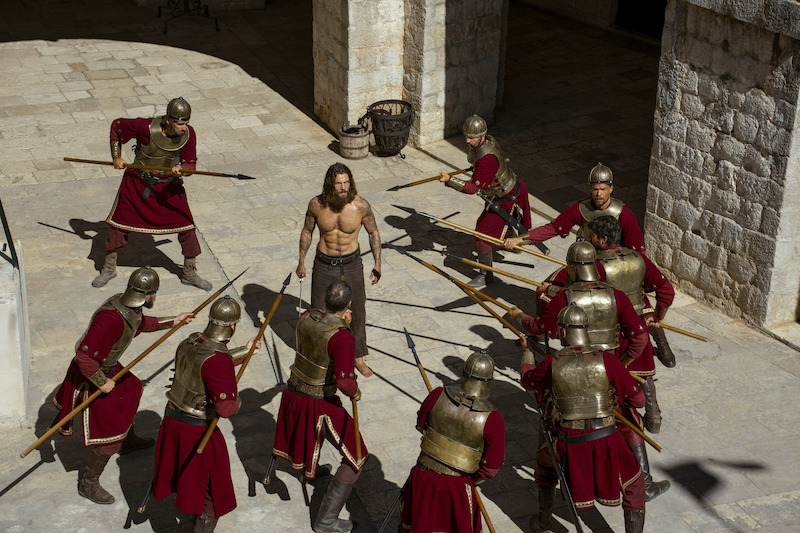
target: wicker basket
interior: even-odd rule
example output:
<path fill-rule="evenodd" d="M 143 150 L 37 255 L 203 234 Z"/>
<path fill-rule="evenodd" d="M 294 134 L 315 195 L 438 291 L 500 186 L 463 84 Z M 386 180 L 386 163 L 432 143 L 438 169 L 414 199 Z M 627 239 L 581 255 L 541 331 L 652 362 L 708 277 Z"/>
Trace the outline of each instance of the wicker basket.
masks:
<path fill-rule="evenodd" d="M 414 116 L 414 111 L 410 103 L 402 100 L 384 100 L 371 104 L 366 110 L 372 124 L 372 132 L 374 136 L 376 146 L 383 155 L 397 155 L 407 145 L 409 133 Z"/>

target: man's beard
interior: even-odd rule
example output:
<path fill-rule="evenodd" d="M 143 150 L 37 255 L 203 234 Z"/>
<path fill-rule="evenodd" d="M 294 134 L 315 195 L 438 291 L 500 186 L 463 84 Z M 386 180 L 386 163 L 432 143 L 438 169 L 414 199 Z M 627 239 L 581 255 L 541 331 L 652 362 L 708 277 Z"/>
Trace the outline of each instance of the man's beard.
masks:
<path fill-rule="evenodd" d="M 148 300 L 147 299 L 143 305 L 144 307 L 149 309 L 153 308 L 155 302 L 155 298 L 151 298 L 153 299 Z"/>
<path fill-rule="evenodd" d="M 332 194 L 327 197 L 325 202 L 326 206 L 334 212 L 338 213 L 349 203 L 353 200 L 354 196 L 349 190 L 344 196 L 337 193 Z"/>

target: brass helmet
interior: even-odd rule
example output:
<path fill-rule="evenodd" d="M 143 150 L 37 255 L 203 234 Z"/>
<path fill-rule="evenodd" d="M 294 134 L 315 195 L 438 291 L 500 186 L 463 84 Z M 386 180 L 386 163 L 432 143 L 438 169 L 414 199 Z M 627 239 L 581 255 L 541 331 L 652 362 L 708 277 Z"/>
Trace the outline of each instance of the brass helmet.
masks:
<path fill-rule="evenodd" d="M 463 123 L 462 130 L 464 135 L 469 138 L 477 138 L 487 133 L 487 124 L 485 120 L 479 116 L 473 115 Z"/>
<path fill-rule="evenodd" d="M 594 184 L 604 184 L 613 185 L 613 173 L 610 168 L 598 162 L 598 163 L 590 172 L 588 181 L 590 186 Z"/>
<path fill-rule="evenodd" d="M 130 275 L 127 287 L 125 291 L 121 296 L 119 300 L 121 304 L 131 308 L 138 308 L 145 304 L 146 296 L 157 292 L 160 282 L 157 272 L 148 266 L 138 268 Z"/>
<path fill-rule="evenodd" d="M 233 325 L 239 321 L 241 316 L 241 308 L 238 302 L 227 295 L 213 302 L 209 312 L 209 322 L 204 331 L 203 336 L 211 340 L 222 342 L 231 338 L 233 334 Z"/>
<path fill-rule="evenodd" d="M 471 354 L 465 363 L 463 368 L 460 388 L 462 393 L 468 398 L 474 398 L 477 400 L 485 400 L 489 398 L 494 369 L 494 361 L 486 352 L 482 351 Z"/>
<path fill-rule="evenodd" d="M 188 121 L 191 116 L 191 106 L 183 97 L 179 97 L 170 101 L 167 106 L 166 116 L 168 121 Z"/>
<path fill-rule="evenodd" d="M 574 302 L 560 310 L 557 318 L 558 332 L 558 337 L 562 340 L 562 344 L 566 346 L 573 346 L 588 347 L 592 344 L 588 332 L 588 314 Z"/>
<path fill-rule="evenodd" d="M 570 284 L 577 281 L 597 281 L 600 279 L 596 265 L 596 251 L 593 245 L 587 241 L 576 241 L 568 250 L 566 258 L 567 264 L 567 283 Z"/>

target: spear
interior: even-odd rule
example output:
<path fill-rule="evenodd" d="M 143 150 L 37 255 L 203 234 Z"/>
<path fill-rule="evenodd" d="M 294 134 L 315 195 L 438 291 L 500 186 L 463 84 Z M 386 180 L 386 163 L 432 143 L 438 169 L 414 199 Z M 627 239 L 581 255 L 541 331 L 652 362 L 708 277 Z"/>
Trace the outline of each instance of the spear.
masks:
<path fill-rule="evenodd" d="M 503 240 L 499 239 L 463 226 L 429 214 L 406 207 L 392 204 L 396 208 L 403 210 L 409 213 L 423 216 L 479 238 L 495 245 L 499 247 L 503 247 Z M 518 245 L 516 245 L 513 249 L 522 251 L 531 255 L 551 261 L 566 267 L 567 262 Z"/>
<path fill-rule="evenodd" d="M 440 174 L 432 177 L 423 179 L 406 184 L 402 185 L 396 185 L 386 190 L 388 191 L 396 191 L 405 188 L 411 187 L 438 180 L 440 179 Z M 468 168 L 459 170 L 449 173 L 450 177 L 456 175 L 471 171 L 472 167 Z"/>
<path fill-rule="evenodd" d="M 659 327 L 697 339 L 707 343 L 707 338 L 694 333 L 666 324 L 659 322 L 658 325 Z"/>
<path fill-rule="evenodd" d="M 413 354 L 422 377 L 425 383 L 425 384 L 429 394 L 432 390 L 432 389 L 425 370 L 416 352 L 414 343 L 408 331 L 404 327 L 405 336 L 406 334 L 407 343 Z M 484 518 L 491 533 L 495 533 L 495 530 L 486 510 L 476 486 L 475 488 L 476 502 Z"/>
<path fill-rule="evenodd" d="M 216 172 L 204 171 L 189 169 L 185 167 L 181 167 L 181 172 L 187 174 L 195 174 L 213 176 L 233 178 L 241 180 L 253 180 L 257 178 L 241 174 L 231 174 Z M 124 168 L 129 168 L 141 170 L 158 172 L 171 174 L 173 168 L 167 167 L 162 167 L 124 163 Z M 102 161 L 98 160 L 78 159 L 74 158 L 64 157 L 64 161 L 113 166 L 113 162 Z"/>
<path fill-rule="evenodd" d="M 538 287 L 542 287 L 542 283 L 522 277 L 506 271 L 465 258 L 456 255 L 442 250 L 433 249 L 437 252 L 449 257 L 454 258 L 464 263 L 480 269 L 486 270 L 518 280 Z"/>
<path fill-rule="evenodd" d="M 276 297 L 254 341 L 240 367 L 236 377 L 236 383 L 238 384 L 250 360 L 256 349 L 258 341 L 263 335 L 274 314 L 291 279 L 291 272 L 284 281 L 281 289 L 279 293 Z M 215 416 L 209 425 L 197 449 L 197 454 L 202 454 L 204 449 L 217 425 L 219 417 Z"/>
<path fill-rule="evenodd" d="M 103 392 L 98 388 L 95 392 L 52 427 L 41 437 L 19 455 L 23 458 L 51 436 L 56 431 L 84 409 Z M 134 366 L 150 353 L 186 323 L 186 318 L 175 324 L 159 339 L 111 378 L 110 379 L 116 382 Z M 230 286 L 248 270 L 245 270 L 218 290 L 192 312 L 192 316 L 196 316 L 199 312 Z"/>

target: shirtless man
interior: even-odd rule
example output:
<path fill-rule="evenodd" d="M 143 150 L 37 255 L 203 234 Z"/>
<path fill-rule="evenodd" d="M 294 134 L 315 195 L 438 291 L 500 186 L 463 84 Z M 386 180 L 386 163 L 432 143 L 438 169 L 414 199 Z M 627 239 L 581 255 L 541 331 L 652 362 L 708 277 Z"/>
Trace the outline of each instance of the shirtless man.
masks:
<path fill-rule="evenodd" d="M 364 377 L 371 377 L 372 371 L 364 360 L 367 353 L 365 322 L 365 308 L 366 298 L 362 260 L 358 240 L 360 229 L 364 227 L 368 233 L 370 246 L 374 259 L 374 267 L 369 275 L 372 284 L 377 284 L 381 276 L 381 243 L 380 236 L 370 204 L 358 194 L 349 168 L 341 163 L 335 163 L 327 170 L 321 194 L 313 198 L 309 203 L 299 245 L 299 261 L 296 273 L 300 279 L 306 277 L 305 259 L 311 244 L 315 226 L 319 226 L 320 234 L 312 275 L 311 308 L 324 308 L 325 291 L 332 281 L 345 280 L 352 289 L 352 320 L 350 327 L 356 340 L 355 357 L 356 368 Z"/>

